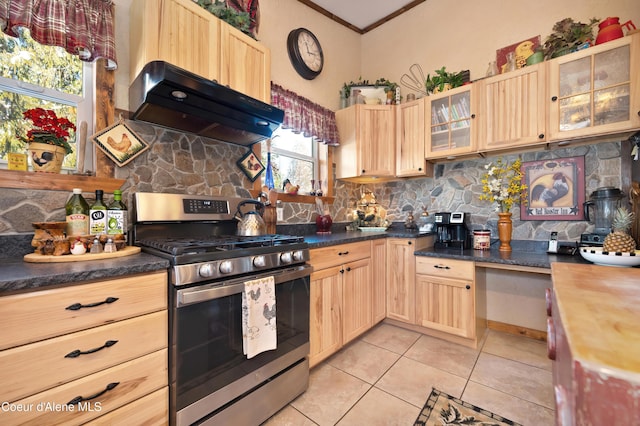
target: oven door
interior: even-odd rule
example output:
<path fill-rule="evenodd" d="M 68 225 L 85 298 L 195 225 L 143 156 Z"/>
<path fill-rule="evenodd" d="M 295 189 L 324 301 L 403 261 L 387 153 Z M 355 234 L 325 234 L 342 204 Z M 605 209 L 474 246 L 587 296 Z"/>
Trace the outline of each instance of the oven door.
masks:
<path fill-rule="evenodd" d="M 176 424 L 190 424 L 215 411 L 285 370 L 305 360 L 309 352 L 309 341 L 310 265 L 301 265 L 296 267 L 247 276 L 228 281 L 212 283 L 173 291 L 173 309 L 170 329 L 171 359 L 171 400 L 172 416 L 176 414 Z M 271 275 L 275 278 L 277 317 L 277 349 L 264 352 L 250 359 L 243 355 L 242 320 L 242 303 L 241 298 L 245 281 Z"/>

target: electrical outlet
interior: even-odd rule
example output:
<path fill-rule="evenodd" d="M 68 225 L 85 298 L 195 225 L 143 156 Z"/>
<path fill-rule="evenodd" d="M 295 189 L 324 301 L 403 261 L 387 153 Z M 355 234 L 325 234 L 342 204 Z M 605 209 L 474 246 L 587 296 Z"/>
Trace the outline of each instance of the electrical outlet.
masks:
<path fill-rule="evenodd" d="M 277 217 L 277 221 L 283 221 L 283 210 L 285 210 L 281 207 L 279 207 L 276 209 Z"/>

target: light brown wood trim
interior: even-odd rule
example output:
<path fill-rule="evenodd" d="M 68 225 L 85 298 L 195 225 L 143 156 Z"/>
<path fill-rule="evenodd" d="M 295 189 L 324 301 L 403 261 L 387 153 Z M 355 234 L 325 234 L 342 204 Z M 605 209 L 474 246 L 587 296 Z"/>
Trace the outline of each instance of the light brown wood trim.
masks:
<path fill-rule="evenodd" d="M 120 189 L 126 180 L 117 179 L 109 177 L 99 177 L 80 175 L 42 173 L 27 171 L 18 171 L 2 170 L 0 173 L 0 188 L 7 188 L 30 189 L 70 191 L 74 188 L 81 188 L 85 192 L 92 192 L 97 189 L 101 189 L 108 193 L 112 193 L 116 189 Z"/>
<path fill-rule="evenodd" d="M 297 0 L 301 3 L 309 7 L 336 22 L 360 34 L 364 34 L 378 27 L 396 17 L 406 12 L 416 6 L 424 2 L 426 0 L 415 0 L 394 12 L 362 29 L 355 26 L 346 21 L 314 3 L 313 1 L 307 0 Z"/>
<path fill-rule="evenodd" d="M 490 269 L 498 269 L 515 271 L 520 272 L 525 272 L 536 273 L 540 274 L 551 275 L 551 269 L 525 266 L 485 262 L 476 261 L 474 266 Z"/>
<path fill-rule="evenodd" d="M 487 324 L 488 328 L 494 330 L 516 335 L 518 335 L 542 341 L 546 341 L 547 337 L 547 333 L 543 331 L 536 330 L 520 326 L 499 322 L 497 321 L 487 320 Z"/>

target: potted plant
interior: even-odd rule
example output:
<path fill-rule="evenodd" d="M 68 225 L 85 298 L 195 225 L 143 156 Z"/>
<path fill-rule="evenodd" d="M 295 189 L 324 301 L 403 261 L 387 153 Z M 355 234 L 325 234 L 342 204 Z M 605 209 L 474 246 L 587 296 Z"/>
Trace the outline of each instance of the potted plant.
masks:
<path fill-rule="evenodd" d="M 226 2 L 219 0 L 197 0 L 196 3 L 200 6 L 214 15 L 218 18 L 226 22 L 246 34 L 255 39 L 255 37 L 251 30 L 251 21 L 250 14 L 247 12 L 239 11 L 227 5 Z"/>
<path fill-rule="evenodd" d="M 462 86 L 464 82 L 464 77 L 463 72 L 453 73 L 447 72 L 445 65 L 442 68 L 435 71 L 435 75 L 432 77 L 429 73 L 425 82 L 425 87 L 428 94 L 433 93 L 438 93 L 456 87 Z"/>
<path fill-rule="evenodd" d="M 398 86 L 398 84 L 390 81 L 383 77 L 382 77 L 375 81 L 374 87 L 384 86 L 384 91 L 387 96 L 387 103 L 394 103 L 393 100 L 395 96 L 396 89 Z"/>
<path fill-rule="evenodd" d="M 63 160 L 66 155 L 73 152 L 72 148 L 68 139 L 70 135 L 70 130 L 75 132 L 76 126 L 66 118 L 57 116 L 53 110 L 48 110 L 37 107 L 23 112 L 24 118 L 31 121 L 34 127 L 27 132 L 26 137 L 22 136 L 19 138 L 28 145 L 29 155 L 34 171 L 59 173 L 61 169 Z"/>
<path fill-rule="evenodd" d="M 553 25 L 553 31 L 546 39 L 543 46 L 545 59 L 547 60 L 556 57 L 578 50 L 583 45 L 589 46 L 593 39 L 594 41 L 593 28 L 600 20 L 596 18 L 592 18 L 588 24 L 580 22 L 576 22 L 571 18 L 566 18 Z"/>

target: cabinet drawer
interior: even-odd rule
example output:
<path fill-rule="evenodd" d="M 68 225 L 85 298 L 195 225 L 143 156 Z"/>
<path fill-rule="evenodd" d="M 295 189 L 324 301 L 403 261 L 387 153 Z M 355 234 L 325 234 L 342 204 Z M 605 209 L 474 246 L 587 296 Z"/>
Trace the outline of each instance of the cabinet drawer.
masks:
<path fill-rule="evenodd" d="M 310 262 L 314 268 L 314 270 L 319 270 L 339 265 L 356 260 L 367 258 L 371 257 L 370 241 L 364 241 L 360 242 L 320 248 L 310 250 Z"/>
<path fill-rule="evenodd" d="M 167 308 L 167 278 L 166 271 L 144 275 L 126 276 L 121 278 L 28 293 L 0 297 L 0 309 L 4 330 L 0 338 L 0 350 L 101 325 Z"/>
<path fill-rule="evenodd" d="M 475 267 L 474 262 L 470 261 L 456 260 L 441 258 L 422 257 L 418 256 L 416 259 L 416 273 L 418 274 L 457 279 L 474 280 Z"/>
<path fill-rule="evenodd" d="M 96 419 L 87 424 L 92 425 L 143 425 L 147 426 L 164 425 L 168 425 L 168 386 L 157 391 Z"/>
<path fill-rule="evenodd" d="M 32 396 L 12 403 L 13 407 L 22 407 L 23 411 L 15 411 L 7 410 L 1 414 L 3 426 L 20 424 L 33 425 L 56 424 L 74 425 L 83 423 L 123 406 L 167 385 L 168 379 L 167 350 L 165 349 L 150 354 Z M 71 405 L 72 411 L 67 404 L 79 397 L 87 399 L 93 397 L 92 399 Z"/>
<path fill-rule="evenodd" d="M 9 367 L 0 369 L 0 381 L 3 385 L 3 397 L 5 401 L 13 401 L 85 376 L 167 347 L 168 331 L 167 310 L 134 318 L 14 348 L 0 352 L 0 365 Z M 86 353 L 74 357 L 66 355 L 78 350 Z"/>

